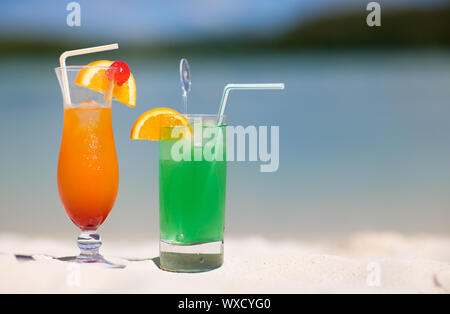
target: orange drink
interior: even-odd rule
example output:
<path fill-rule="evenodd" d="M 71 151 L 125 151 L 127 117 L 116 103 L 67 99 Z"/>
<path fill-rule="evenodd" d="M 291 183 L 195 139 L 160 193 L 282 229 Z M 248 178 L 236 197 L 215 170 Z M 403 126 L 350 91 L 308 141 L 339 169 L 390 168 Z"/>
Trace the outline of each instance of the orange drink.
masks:
<path fill-rule="evenodd" d="M 111 108 L 101 107 L 94 102 L 89 102 L 88 106 L 69 108 L 64 109 L 64 125 L 58 167 L 58 184 L 59 194 L 66 211 L 71 220 L 82 230 L 96 230 L 104 221 L 113 207 L 118 190 L 119 179 L 118 164 L 113 134 L 111 114 Z"/>
<path fill-rule="evenodd" d="M 113 99 L 123 103 L 130 107 L 134 107 L 136 103 L 136 87 L 134 79 L 126 63 L 119 61 L 99 60 L 84 66 L 63 66 L 55 69 L 62 92 L 64 110 L 63 131 L 58 166 L 57 182 L 59 194 L 63 205 L 69 217 L 82 232 L 76 240 L 81 253 L 76 257 L 66 259 L 81 263 L 102 263 L 110 267 L 123 268 L 124 265 L 113 263 L 102 256 L 99 251 L 102 242 L 97 230 L 106 219 L 113 207 L 117 196 L 119 181 L 119 173 L 117 156 L 113 133 L 111 107 Z"/>

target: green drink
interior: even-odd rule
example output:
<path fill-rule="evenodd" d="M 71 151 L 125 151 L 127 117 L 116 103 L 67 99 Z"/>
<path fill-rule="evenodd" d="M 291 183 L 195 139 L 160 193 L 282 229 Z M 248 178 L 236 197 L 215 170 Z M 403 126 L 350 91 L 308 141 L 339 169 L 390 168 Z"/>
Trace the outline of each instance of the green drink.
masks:
<path fill-rule="evenodd" d="M 189 162 L 184 161 L 178 162 L 171 160 L 160 159 L 159 163 L 160 183 L 160 212 L 161 240 L 170 243 L 185 245 L 216 241 L 221 241 L 223 237 L 225 201 L 225 190 L 226 162 L 193 161 Z M 160 151 L 170 149 L 165 143 L 160 145 Z M 195 180 L 201 180 L 202 184 L 197 184 Z"/>
<path fill-rule="evenodd" d="M 215 126 L 218 116 L 192 115 L 184 115 L 191 121 L 196 120 L 191 125 L 180 127 L 164 127 L 162 131 L 164 140 L 159 141 L 159 187 L 160 209 L 160 262 L 162 268 L 175 271 L 204 271 L 219 267 L 223 261 L 223 240 L 225 208 L 226 174 L 226 147 L 225 126 Z M 182 139 L 173 139 L 174 132 L 185 134 Z"/>

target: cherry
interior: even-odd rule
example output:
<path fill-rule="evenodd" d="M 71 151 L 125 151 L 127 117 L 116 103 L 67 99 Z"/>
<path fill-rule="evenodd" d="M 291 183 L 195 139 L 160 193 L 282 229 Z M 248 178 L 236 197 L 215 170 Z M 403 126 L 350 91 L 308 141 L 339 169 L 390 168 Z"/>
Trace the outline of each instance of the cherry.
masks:
<path fill-rule="evenodd" d="M 117 69 L 113 70 L 110 69 L 106 71 L 106 75 L 109 80 L 115 80 L 118 86 L 122 85 L 129 79 L 130 75 L 130 71 L 128 66 L 125 62 L 119 61 L 117 61 L 113 63 L 110 66 Z"/>

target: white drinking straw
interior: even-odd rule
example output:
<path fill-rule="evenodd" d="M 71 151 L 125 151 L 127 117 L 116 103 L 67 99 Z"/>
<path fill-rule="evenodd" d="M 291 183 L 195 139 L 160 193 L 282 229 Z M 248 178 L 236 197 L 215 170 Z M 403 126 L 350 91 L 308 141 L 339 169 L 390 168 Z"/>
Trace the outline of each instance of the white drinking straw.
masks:
<path fill-rule="evenodd" d="M 64 96 L 65 94 L 65 104 L 70 105 L 71 103 L 70 93 L 69 89 L 69 85 L 66 68 L 66 58 L 68 57 L 86 54 L 105 51 L 112 50 L 120 48 L 117 43 L 114 44 L 112 44 L 94 47 L 86 48 L 63 52 L 60 57 L 60 65 L 62 70 L 63 86 L 65 91 Z"/>
<path fill-rule="evenodd" d="M 230 90 L 240 89 L 243 90 L 259 90 L 272 89 L 283 90 L 285 86 L 284 83 L 268 83 L 264 84 L 227 84 L 224 89 L 222 99 L 220 105 L 219 112 L 219 116 L 217 124 L 221 125 L 223 121 L 223 117 L 228 97 Z"/>

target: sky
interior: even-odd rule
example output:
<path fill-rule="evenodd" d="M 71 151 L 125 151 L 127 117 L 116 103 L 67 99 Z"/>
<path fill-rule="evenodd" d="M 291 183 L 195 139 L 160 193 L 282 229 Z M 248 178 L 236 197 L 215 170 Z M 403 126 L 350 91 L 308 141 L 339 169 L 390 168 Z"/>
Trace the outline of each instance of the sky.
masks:
<path fill-rule="evenodd" d="M 290 27 L 294 24 L 318 15 L 325 15 L 349 9 L 364 10 L 369 1 L 353 0 L 245 0 L 210 1 L 196 0 L 178 1 L 174 0 L 156 1 L 131 0 L 127 1 L 89 0 L 77 0 L 81 8 L 81 27 L 69 27 L 66 23 L 67 12 L 66 7 L 71 1 L 52 0 L 32 1 L 17 0 L 15 1 L 0 1 L 0 35 L 12 37 L 38 35 L 80 36 L 99 39 L 121 38 L 120 40 L 158 42 L 171 41 L 187 41 L 198 38 L 228 35 L 250 34 L 257 36 L 271 36 Z M 395 6 L 432 6 L 446 2 L 441 0 L 397 0 L 395 1 L 379 1 L 383 8 Z"/>

